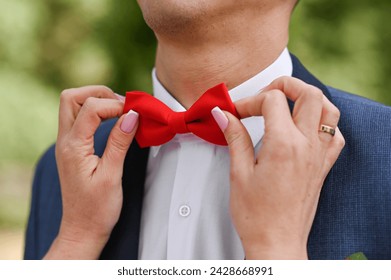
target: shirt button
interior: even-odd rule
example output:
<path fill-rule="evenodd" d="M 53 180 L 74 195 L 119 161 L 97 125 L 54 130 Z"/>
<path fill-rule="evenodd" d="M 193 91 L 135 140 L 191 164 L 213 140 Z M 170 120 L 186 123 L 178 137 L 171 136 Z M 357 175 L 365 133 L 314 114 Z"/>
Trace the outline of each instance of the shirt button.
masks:
<path fill-rule="evenodd" d="M 190 207 L 187 205 L 183 205 L 179 208 L 179 212 L 180 216 L 185 217 L 189 216 L 191 211 Z"/>

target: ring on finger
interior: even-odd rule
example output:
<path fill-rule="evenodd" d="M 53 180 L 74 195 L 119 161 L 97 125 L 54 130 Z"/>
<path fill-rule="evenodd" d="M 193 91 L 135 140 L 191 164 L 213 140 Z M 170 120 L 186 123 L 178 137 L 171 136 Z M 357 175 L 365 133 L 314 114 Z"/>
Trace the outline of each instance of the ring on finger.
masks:
<path fill-rule="evenodd" d="M 319 130 L 320 132 L 324 132 L 330 134 L 332 136 L 334 136 L 336 131 L 335 130 L 333 127 L 322 124 L 321 123 Z"/>

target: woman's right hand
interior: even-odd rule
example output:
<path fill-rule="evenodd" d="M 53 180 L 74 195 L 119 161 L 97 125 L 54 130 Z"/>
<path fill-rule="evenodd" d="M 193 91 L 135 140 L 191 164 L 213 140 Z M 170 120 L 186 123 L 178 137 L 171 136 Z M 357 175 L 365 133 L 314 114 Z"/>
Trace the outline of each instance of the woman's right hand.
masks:
<path fill-rule="evenodd" d="M 80 88 L 66 90 L 61 94 L 59 114 L 59 126 L 55 152 L 61 186 L 63 213 L 59 233 L 46 256 L 45 259 L 94 259 L 98 258 L 119 218 L 123 200 L 122 185 L 123 164 L 128 149 L 134 137 L 138 123 L 138 114 L 132 111 L 122 117 L 123 107 L 123 99 L 108 88 L 103 86 L 88 86 Z M 102 120 L 109 119 L 119 117 L 109 136 L 105 150 L 101 158 L 94 154 L 94 135 Z"/>

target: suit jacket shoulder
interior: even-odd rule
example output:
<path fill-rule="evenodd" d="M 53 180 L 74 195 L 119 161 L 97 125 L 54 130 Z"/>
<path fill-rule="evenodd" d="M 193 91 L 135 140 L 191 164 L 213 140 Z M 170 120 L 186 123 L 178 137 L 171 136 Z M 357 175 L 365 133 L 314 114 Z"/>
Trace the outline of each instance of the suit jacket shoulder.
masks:
<path fill-rule="evenodd" d="M 332 101 L 339 109 L 341 113 L 339 127 L 345 139 L 346 144 L 341 154 L 326 180 L 321 195 L 320 202 L 308 245 L 310 257 L 314 259 L 343 259 L 355 252 L 364 252 L 369 259 L 391 259 L 391 214 L 391 173 L 391 108 L 373 101 L 329 87 L 329 91 Z"/>
<path fill-rule="evenodd" d="M 368 110 L 375 110 L 380 113 L 379 117 L 385 117 L 381 114 L 390 114 L 391 107 L 377 102 L 370 99 L 350 93 L 328 86 L 327 88 L 334 104 L 336 104 L 340 109 L 349 111 L 353 109 L 352 107 L 359 110 L 352 110 L 358 113 L 364 114 Z"/>

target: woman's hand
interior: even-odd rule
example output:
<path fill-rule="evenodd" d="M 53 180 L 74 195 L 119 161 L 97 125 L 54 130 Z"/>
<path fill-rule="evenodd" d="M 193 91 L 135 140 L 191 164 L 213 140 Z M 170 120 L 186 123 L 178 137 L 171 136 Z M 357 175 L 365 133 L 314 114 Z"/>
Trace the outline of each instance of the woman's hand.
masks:
<path fill-rule="evenodd" d="M 128 149 L 133 139 L 138 123 L 138 114 L 132 111 L 121 117 L 123 110 L 123 99 L 104 86 L 89 86 L 76 89 L 65 90 L 61 95 L 59 115 L 59 128 L 55 151 L 61 186 L 63 209 L 63 214 L 59 233 L 57 237 L 45 258 L 58 259 L 94 259 L 98 258 L 119 218 L 123 200 L 122 185 L 123 163 Z M 110 133 L 104 153 L 101 158 L 94 154 L 94 135 L 102 120 L 120 117 Z"/>
<path fill-rule="evenodd" d="M 237 111 L 242 118 L 253 116 L 263 116 L 265 121 L 265 132 L 260 150 L 254 158 L 254 150 L 249 135 L 239 120 L 229 113 L 224 114 L 215 109 L 213 114 L 223 131 L 229 145 L 231 160 L 231 189 L 230 204 L 233 221 L 242 242 L 247 259 L 307 259 L 307 241 L 316 211 L 320 193 L 324 180 L 340 153 L 344 145 L 344 139 L 337 127 L 339 116 L 339 110 L 327 100 L 320 90 L 297 79 L 284 77 L 276 80 L 258 95 L 236 102 Z M 332 135 L 318 130 L 321 124 L 336 128 L 336 135 Z M 291 115 L 286 98 L 295 102 L 293 114 Z"/>

